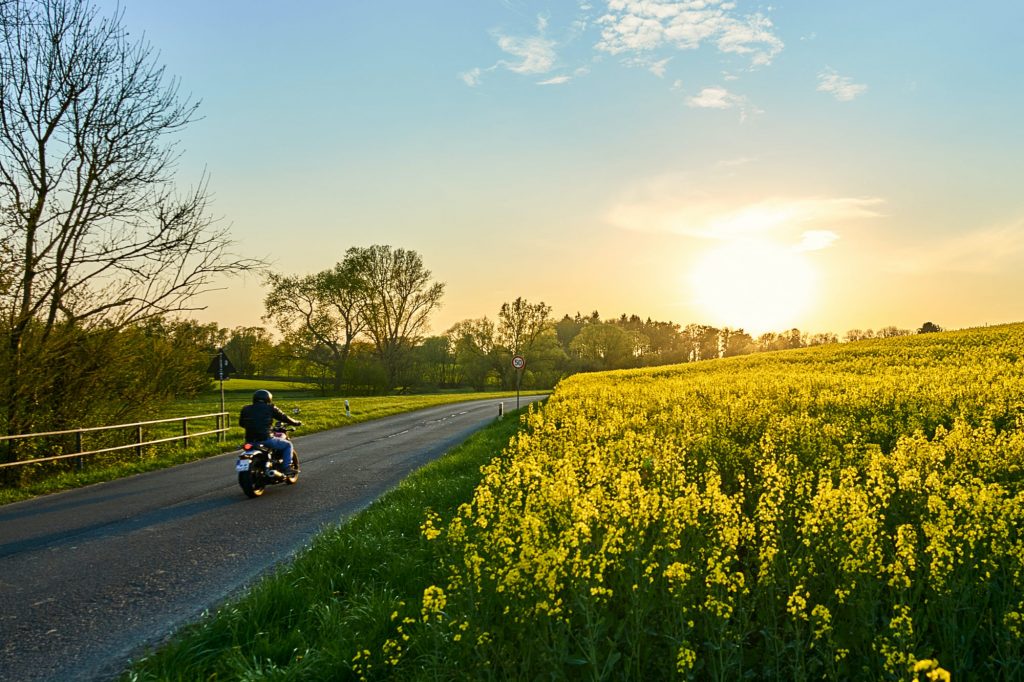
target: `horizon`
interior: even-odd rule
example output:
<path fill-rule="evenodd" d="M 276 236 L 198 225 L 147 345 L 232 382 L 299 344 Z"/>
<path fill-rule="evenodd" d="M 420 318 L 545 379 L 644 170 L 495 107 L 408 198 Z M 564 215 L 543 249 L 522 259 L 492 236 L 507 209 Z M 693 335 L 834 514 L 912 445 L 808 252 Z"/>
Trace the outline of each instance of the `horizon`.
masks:
<path fill-rule="evenodd" d="M 1024 133 L 1015 118 L 1024 97 L 1013 85 L 1024 50 L 1012 29 L 1024 20 L 1024 5 L 1001 1 L 978 8 L 869 2 L 854 5 L 707 1 L 700 6 L 664 0 L 554 3 L 509 0 L 449 6 L 312 3 L 301 10 L 272 4 L 104 0 L 95 4 L 104 15 L 121 6 L 125 28 L 149 41 L 183 92 L 200 101 L 199 118 L 181 133 L 179 180 L 186 187 L 209 171 L 214 215 L 221 217 L 247 257 L 270 256 L 278 272 L 303 275 L 333 267 L 348 247 L 387 244 L 416 251 L 447 291 L 430 329 L 438 335 L 460 320 L 496 316 L 501 303 L 520 297 L 552 306 L 557 315 L 609 310 L 657 320 L 764 331 L 802 330 L 817 333 L 896 326 L 913 330 L 928 320 L 948 329 L 990 326 L 1024 318 L 1024 245 L 1024 202 L 1018 190 L 1024 159 Z M 259 325 L 266 291 L 255 277 L 228 281 L 196 301 L 207 308 L 187 315 L 228 328 Z"/>

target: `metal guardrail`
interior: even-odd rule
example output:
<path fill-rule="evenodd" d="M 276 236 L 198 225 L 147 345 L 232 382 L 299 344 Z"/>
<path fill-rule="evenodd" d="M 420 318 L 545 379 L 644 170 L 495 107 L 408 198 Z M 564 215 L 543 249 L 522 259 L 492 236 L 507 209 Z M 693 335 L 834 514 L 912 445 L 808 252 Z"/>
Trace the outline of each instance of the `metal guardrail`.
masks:
<path fill-rule="evenodd" d="M 77 452 L 19 461 L 0 463 L 0 469 L 5 468 L 80 457 L 135 448 L 140 457 L 145 446 L 182 440 L 186 446 L 189 439 L 209 435 L 226 433 L 229 429 L 227 425 L 227 411 L 200 415 L 178 417 L 119 425 L 83 428 L 61 431 L 5 436 L 0 436 L 0 443 L 13 440 L 68 435 L 75 435 Z M 129 444 L 87 451 L 82 450 L 82 438 L 84 433 L 128 428 L 135 428 L 137 441 Z M 175 436 L 147 441 L 143 441 L 143 426 L 174 422 L 182 422 L 182 435 Z M 215 429 L 192 433 L 188 433 L 188 420 L 217 417 L 217 425 Z"/>

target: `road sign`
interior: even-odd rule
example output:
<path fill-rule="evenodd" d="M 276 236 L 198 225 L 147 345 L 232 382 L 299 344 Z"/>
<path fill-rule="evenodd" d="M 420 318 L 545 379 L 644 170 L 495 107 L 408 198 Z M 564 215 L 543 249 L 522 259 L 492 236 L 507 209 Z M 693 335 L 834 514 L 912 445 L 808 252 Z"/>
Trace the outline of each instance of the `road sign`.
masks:
<path fill-rule="evenodd" d="M 516 374 L 517 410 L 519 409 L 519 399 L 520 383 L 523 367 L 524 369 L 526 362 L 522 355 L 515 355 L 512 359 L 512 366 L 517 370 Z"/>
<path fill-rule="evenodd" d="M 237 372 L 222 349 L 220 349 L 217 356 L 213 358 L 207 371 L 219 380 L 227 379 L 229 374 Z"/>

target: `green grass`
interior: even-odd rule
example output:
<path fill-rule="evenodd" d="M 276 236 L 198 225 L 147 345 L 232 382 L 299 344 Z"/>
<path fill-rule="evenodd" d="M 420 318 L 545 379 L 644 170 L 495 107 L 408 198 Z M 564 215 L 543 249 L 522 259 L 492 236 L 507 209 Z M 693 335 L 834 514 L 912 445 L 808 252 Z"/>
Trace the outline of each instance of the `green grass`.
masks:
<path fill-rule="evenodd" d="M 396 623 L 391 615 L 422 598 L 424 589 L 444 579 L 434 544 L 423 538 L 420 528 L 428 511 L 448 517 L 470 497 L 481 476 L 479 468 L 501 452 L 520 425 L 514 413 L 479 432 L 446 455 L 409 476 L 405 481 L 348 521 L 326 529 L 294 562 L 255 584 L 249 593 L 181 631 L 169 644 L 137 661 L 124 680 L 237 680 L 359 679 L 352 665 L 357 652 L 368 648 L 379 653 L 388 638 L 395 636 Z"/>
<path fill-rule="evenodd" d="M 294 381 L 285 381 L 254 379 L 228 378 L 224 383 L 225 392 L 251 392 L 260 389 L 267 389 L 276 395 L 279 391 L 313 390 L 317 389 L 316 384 Z M 220 387 L 220 382 L 215 381 L 215 391 L 219 393 Z"/>
<path fill-rule="evenodd" d="M 224 399 L 230 428 L 223 443 L 210 436 L 193 440 L 187 448 L 178 443 L 147 447 L 140 458 L 133 450 L 87 457 L 82 470 L 53 471 L 42 465 L 31 465 L 21 485 L 0 487 L 0 505 L 51 493 L 124 477 L 200 459 L 235 449 L 244 438 L 243 430 L 236 426 L 238 412 L 243 405 L 250 403 L 253 387 L 271 387 L 277 405 L 288 414 L 296 407 L 303 425 L 296 435 L 336 428 L 432 406 L 478 399 L 504 400 L 508 409 L 508 398 L 515 398 L 515 392 L 481 393 L 455 393 L 403 396 L 348 397 L 351 416 L 346 416 L 344 398 L 336 397 L 326 398 L 313 391 L 296 389 L 284 382 L 267 382 L 237 383 L 228 391 L 228 384 L 251 380 L 231 380 L 225 383 Z M 219 389 L 190 399 L 179 400 L 163 407 L 151 417 L 158 419 L 215 413 L 221 410 Z M 145 440 L 181 434 L 181 423 L 176 422 L 146 429 Z M 213 417 L 190 423 L 190 431 L 212 430 L 215 426 Z M 134 438 L 134 429 L 126 437 Z"/>

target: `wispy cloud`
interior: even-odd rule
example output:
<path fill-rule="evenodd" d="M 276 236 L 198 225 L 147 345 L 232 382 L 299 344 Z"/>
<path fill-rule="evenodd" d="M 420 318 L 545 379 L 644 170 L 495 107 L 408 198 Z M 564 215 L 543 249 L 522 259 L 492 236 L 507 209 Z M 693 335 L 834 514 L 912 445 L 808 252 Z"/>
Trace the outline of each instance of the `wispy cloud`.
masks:
<path fill-rule="evenodd" d="M 531 75 L 545 73 L 551 70 L 557 58 L 554 41 L 549 40 L 541 36 L 523 38 L 496 34 L 496 40 L 499 48 L 506 53 L 518 58 L 518 62 L 500 61 L 500 65 L 515 73 Z"/>
<path fill-rule="evenodd" d="M 828 69 L 818 74 L 818 85 L 817 90 L 831 94 L 839 101 L 850 101 L 863 94 L 868 90 L 868 85 L 862 84 L 854 83 L 851 78 L 839 75 L 834 69 Z"/>
<path fill-rule="evenodd" d="M 685 50 L 698 48 L 703 43 L 713 43 L 720 52 L 747 56 L 753 66 L 767 65 L 784 48 L 784 42 L 774 33 L 772 21 L 760 13 L 742 15 L 736 12 L 736 2 L 717 0 L 608 0 L 608 13 L 597 20 L 603 29 L 596 49 L 615 55 L 631 52 L 644 52 L 667 46 Z"/>
<path fill-rule="evenodd" d="M 745 120 L 751 115 L 763 113 L 763 111 L 750 103 L 746 97 L 729 92 L 726 88 L 718 86 L 704 88 L 698 94 L 687 99 L 687 105 L 692 108 L 727 109 L 739 109 L 741 120 Z"/>
<path fill-rule="evenodd" d="M 482 72 L 480 68 L 474 68 L 470 70 L 459 74 L 459 78 L 469 87 L 475 87 L 479 85 L 481 81 Z"/>
<path fill-rule="evenodd" d="M 646 69 L 653 74 L 660 78 L 664 78 L 667 68 L 668 63 L 673 59 L 669 57 L 659 60 L 655 60 L 645 56 L 639 56 L 626 59 L 623 63 L 628 66 Z"/>
<path fill-rule="evenodd" d="M 666 58 L 658 61 L 653 62 L 649 65 L 648 70 L 659 78 L 663 78 L 665 74 L 667 66 L 671 58 Z"/>
<path fill-rule="evenodd" d="M 850 222 L 880 217 L 883 200 L 875 197 L 774 197 L 740 204 L 721 201 L 710 195 L 689 189 L 680 189 L 683 178 L 668 176 L 655 179 L 632 189 L 610 208 L 606 216 L 609 223 L 623 229 L 650 232 L 667 232 L 700 239 L 723 241 L 766 239 L 799 251 L 816 251 L 830 247 L 839 239 L 842 227 Z"/>
<path fill-rule="evenodd" d="M 560 85 L 565 84 L 571 81 L 573 79 L 569 76 L 565 76 L 564 75 L 550 78 L 542 81 L 538 81 L 537 85 Z"/>
<path fill-rule="evenodd" d="M 999 226 L 977 229 L 944 238 L 936 238 L 924 244 L 916 244 L 899 252 L 891 268 L 895 271 L 914 274 L 962 273 L 977 274 L 990 274 L 1006 270 L 1016 270 L 1024 253 L 1024 221 L 1012 226 Z"/>
<path fill-rule="evenodd" d="M 688 98 L 687 103 L 690 107 L 701 108 L 727 109 L 740 106 L 745 102 L 745 98 L 741 96 L 730 93 L 727 89 L 720 87 L 706 87 L 698 95 Z"/>
<path fill-rule="evenodd" d="M 558 58 L 556 50 L 557 42 L 546 37 L 545 33 L 549 24 L 549 17 L 540 14 L 536 19 L 536 27 L 537 35 L 529 36 L 512 36 L 497 30 L 490 32 L 501 52 L 516 58 L 515 60 L 501 59 L 491 66 L 484 68 L 476 67 L 457 75 L 468 87 L 476 87 L 481 83 L 483 74 L 501 68 L 522 75 L 536 75 L 549 73 L 554 67 Z M 555 78 L 540 82 L 542 84 L 556 84 L 563 81 Z"/>

